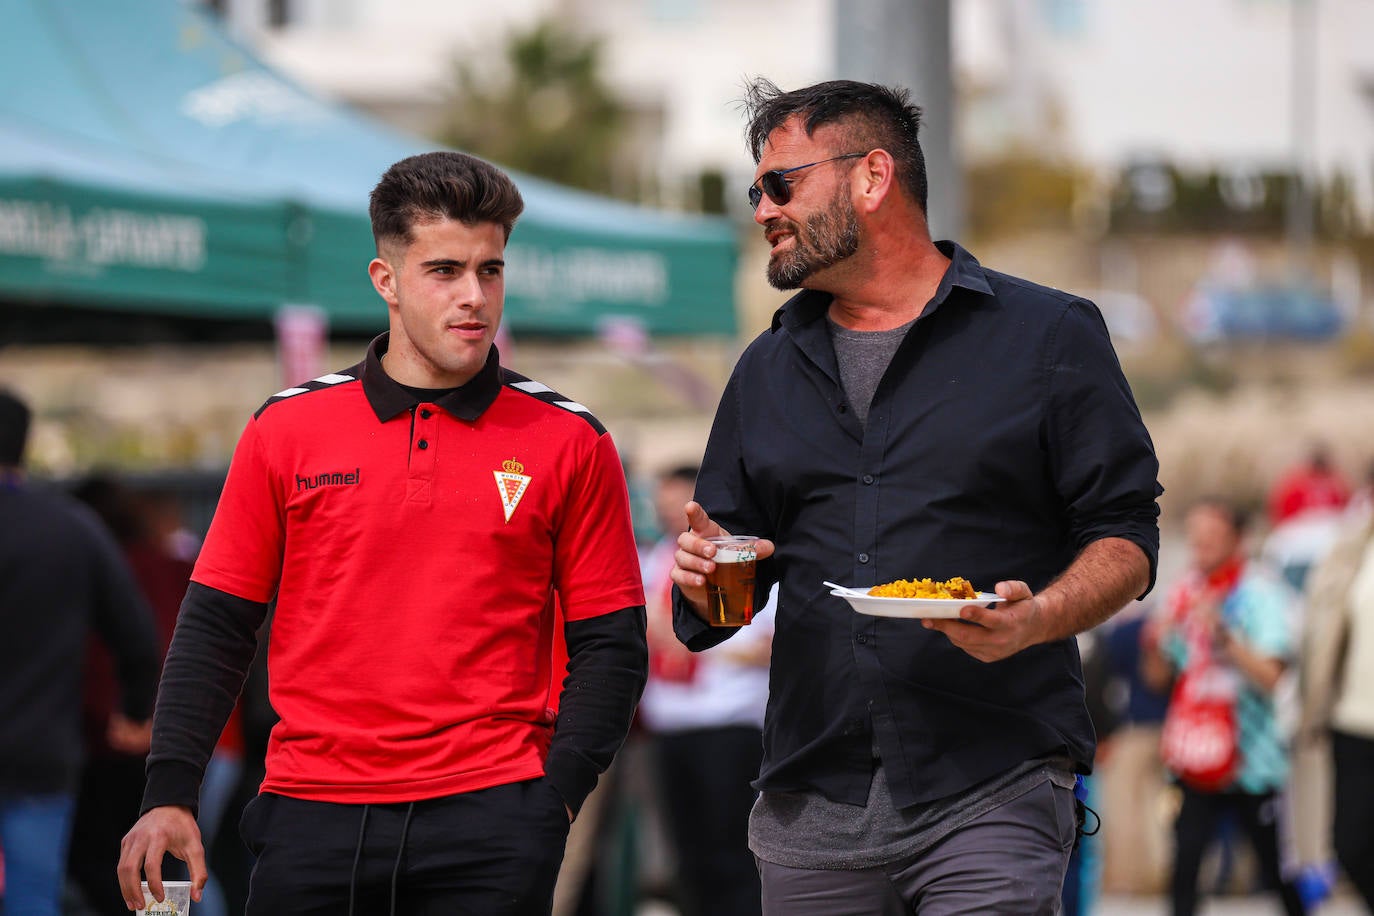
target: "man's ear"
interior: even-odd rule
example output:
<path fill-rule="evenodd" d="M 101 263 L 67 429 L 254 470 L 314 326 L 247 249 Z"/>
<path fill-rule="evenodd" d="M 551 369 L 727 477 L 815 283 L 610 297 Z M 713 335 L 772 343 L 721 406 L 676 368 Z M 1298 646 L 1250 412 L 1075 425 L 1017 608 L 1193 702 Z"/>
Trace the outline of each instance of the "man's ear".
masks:
<path fill-rule="evenodd" d="M 378 256 L 371 261 L 368 266 L 368 271 L 372 284 L 381 297 L 391 306 L 397 305 L 396 290 L 396 273 L 388 260 Z"/>
<path fill-rule="evenodd" d="M 895 181 L 895 159 L 885 150 L 879 148 L 871 151 L 857 164 L 852 173 L 859 209 L 863 212 L 872 212 L 880 206 L 887 195 L 892 192 Z"/>

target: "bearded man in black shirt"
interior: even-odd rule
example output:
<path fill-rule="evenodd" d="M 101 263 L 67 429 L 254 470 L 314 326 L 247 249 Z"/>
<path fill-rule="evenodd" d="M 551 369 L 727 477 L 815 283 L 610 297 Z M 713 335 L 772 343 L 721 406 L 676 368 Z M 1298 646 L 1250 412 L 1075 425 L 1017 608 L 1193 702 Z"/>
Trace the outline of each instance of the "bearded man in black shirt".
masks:
<path fill-rule="evenodd" d="M 757 595 L 780 583 L 759 800 L 750 819 L 750 844 L 759 861 L 765 913 L 811 916 L 851 914 L 1058 913 L 1061 883 L 1076 836 L 1075 778 L 1091 769 L 1094 748 L 1075 637 L 1150 589 L 1158 553 L 1157 460 L 1097 307 L 1084 299 L 985 268 L 953 241 L 932 242 L 926 219 L 927 178 L 917 135 L 920 114 L 903 90 L 839 80 L 788 92 L 760 79 L 750 85 L 748 141 L 757 167 L 749 198 L 771 248 L 767 277 L 777 289 L 800 289 L 740 358 L 720 403 L 676 557 L 675 628 L 681 641 L 698 651 L 733 634 L 702 619 L 714 548 L 704 538 L 727 532 L 760 536 Z M 958 577 L 995 591 L 1002 603 L 964 606 L 956 619 L 898 619 L 860 615 L 822 583 L 828 580 L 862 588 L 899 579 Z"/>

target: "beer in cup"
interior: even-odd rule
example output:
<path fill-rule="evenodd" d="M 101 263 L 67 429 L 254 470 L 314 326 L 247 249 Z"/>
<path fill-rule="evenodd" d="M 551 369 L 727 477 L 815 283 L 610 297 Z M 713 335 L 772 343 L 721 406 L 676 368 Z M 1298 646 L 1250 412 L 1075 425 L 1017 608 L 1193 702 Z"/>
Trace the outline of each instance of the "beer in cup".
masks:
<path fill-rule="evenodd" d="M 753 536 L 723 536 L 706 539 L 716 546 L 715 571 L 706 575 L 707 607 L 707 620 L 713 626 L 739 626 L 749 624 L 753 618 L 757 538 Z"/>
<path fill-rule="evenodd" d="M 163 881 L 164 899 L 161 903 L 156 902 L 146 881 L 141 883 L 144 897 L 144 907 L 134 912 L 139 916 L 184 916 L 188 913 L 191 902 L 191 881 Z"/>

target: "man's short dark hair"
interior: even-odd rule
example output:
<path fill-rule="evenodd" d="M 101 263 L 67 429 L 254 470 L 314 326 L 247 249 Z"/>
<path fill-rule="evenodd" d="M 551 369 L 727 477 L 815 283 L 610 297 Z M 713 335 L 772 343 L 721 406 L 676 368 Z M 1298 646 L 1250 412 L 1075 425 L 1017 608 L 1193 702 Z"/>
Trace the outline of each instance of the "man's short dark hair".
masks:
<path fill-rule="evenodd" d="M 1210 509 L 1223 517 L 1230 525 L 1237 536 L 1244 536 L 1250 524 L 1250 513 L 1246 508 L 1235 501 L 1219 495 L 1206 494 L 1197 499 L 1191 504 L 1191 509 Z"/>
<path fill-rule="evenodd" d="M 0 389 L 0 466 L 18 467 L 22 465 L 32 414 L 25 402 L 8 390 Z"/>
<path fill-rule="evenodd" d="M 413 227 L 418 223 L 448 218 L 469 226 L 489 222 L 501 225 L 508 240 L 514 225 L 523 210 L 523 200 L 513 181 L 495 166 L 465 153 L 450 151 L 436 151 L 412 156 L 395 163 L 387 170 L 371 193 L 369 210 L 374 240 L 380 250 L 384 242 L 408 244 L 414 240 Z"/>
<path fill-rule="evenodd" d="M 793 116 L 801 116 L 808 137 L 824 125 L 837 125 L 841 132 L 845 148 L 832 151 L 836 155 L 882 148 L 893 156 L 897 164 L 897 179 L 908 195 L 918 203 L 923 214 L 927 211 L 928 183 L 924 158 L 918 139 L 921 109 L 910 103 L 907 89 L 846 80 L 827 81 L 785 93 L 769 80 L 759 77 L 747 83 L 744 105 L 749 122 L 746 131 L 747 143 L 755 162 L 759 162 L 768 136 Z"/>

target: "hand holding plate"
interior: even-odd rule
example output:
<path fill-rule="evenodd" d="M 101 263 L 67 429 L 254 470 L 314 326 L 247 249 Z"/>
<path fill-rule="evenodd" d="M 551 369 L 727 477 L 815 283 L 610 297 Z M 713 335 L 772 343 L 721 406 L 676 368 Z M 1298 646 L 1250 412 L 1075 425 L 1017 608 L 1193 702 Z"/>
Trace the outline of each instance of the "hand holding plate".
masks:
<path fill-rule="evenodd" d="M 956 646 L 980 661 L 991 662 L 1003 660 L 1041 641 L 1041 604 L 1025 582 L 1013 580 L 996 583 L 995 592 L 1005 602 L 990 608 L 977 604 L 968 604 L 961 607 L 958 619 L 927 619 L 923 624 L 926 628 L 940 631 Z"/>

